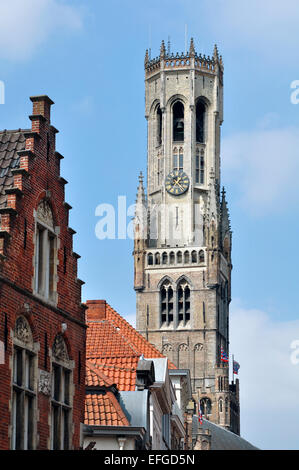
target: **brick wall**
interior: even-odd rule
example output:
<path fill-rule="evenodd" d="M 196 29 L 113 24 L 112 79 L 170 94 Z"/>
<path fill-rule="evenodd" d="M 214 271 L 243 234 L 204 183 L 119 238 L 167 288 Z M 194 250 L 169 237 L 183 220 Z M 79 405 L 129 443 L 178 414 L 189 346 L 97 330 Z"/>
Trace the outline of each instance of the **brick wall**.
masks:
<path fill-rule="evenodd" d="M 25 132 L 26 142 L 25 150 L 20 152 L 20 168 L 14 171 L 13 190 L 8 197 L 7 206 L 15 211 L 2 209 L 1 220 L 0 269 L 0 341 L 6 342 L 5 364 L 0 365 L 1 382 L 0 387 L 0 449 L 10 448 L 11 428 L 11 380 L 12 358 L 12 334 L 17 316 L 22 313 L 29 321 L 33 334 L 35 347 L 38 351 L 37 387 L 39 370 L 51 371 L 51 350 L 55 336 L 62 331 L 62 323 L 66 323 L 67 328 L 63 335 L 68 348 L 69 357 L 73 365 L 73 431 L 72 444 L 73 448 L 80 448 L 80 425 L 83 421 L 85 388 L 85 330 L 84 309 L 81 304 L 81 282 L 77 277 L 77 254 L 73 252 L 72 236 L 75 232 L 68 227 L 69 211 L 70 207 L 64 200 L 64 188 L 66 181 L 60 177 L 60 161 L 62 157 L 56 150 L 55 141 L 57 130 L 50 124 L 50 110 L 53 103 L 47 96 L 30 98 L 33 103 L 33 113 L 30 117 L 32 124 L 31 131 Z M 52 210 L 57 238 L 56 275 L 56 300 L 51 303 L 35 295 L 33 287 L 36 221 L 35 216 L 39 202 L 46 198 Z M 38 393 L 37 428 L 36 448 L 45 449 L 49 447 L 50 425 L 50 397 L 42 393 Z M 81 368 L 79 378 L 79 361 Z"/>

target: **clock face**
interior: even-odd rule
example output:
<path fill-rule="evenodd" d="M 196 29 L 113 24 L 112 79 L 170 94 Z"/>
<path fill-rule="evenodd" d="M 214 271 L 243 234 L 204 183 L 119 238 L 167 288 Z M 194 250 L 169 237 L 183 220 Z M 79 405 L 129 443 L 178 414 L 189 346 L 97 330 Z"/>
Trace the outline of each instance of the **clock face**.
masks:
<path fill-rule="evenodd" d="M 172 170 L 174 171 L 170 172 L 166 179 L 165 184 L 166 190 L 171 194 L 175 196 L 180 195 L 184 193 L 188 190 L 189 186 L 189 179 L 186 173 L 185 173 L 181 170 Z"/>

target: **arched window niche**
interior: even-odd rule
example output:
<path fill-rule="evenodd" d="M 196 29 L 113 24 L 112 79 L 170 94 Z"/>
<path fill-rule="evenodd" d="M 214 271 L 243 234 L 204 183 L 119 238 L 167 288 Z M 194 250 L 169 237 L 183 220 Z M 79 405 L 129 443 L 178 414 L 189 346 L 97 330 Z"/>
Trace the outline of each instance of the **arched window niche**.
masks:
<path fill-rule="evenodd" d="M 173 323 L 174 316 L 173 307 L 173 290 L 171 284 L 169 280 L 165 280 L 162 285 L 160 289 L 160 304 L 161 320 L 161 324 L 165 324 L 168 325 L 172 323 Z"/>
<path fill-rule="evenodd" d="M 178 285 L 177 293 L 178 301 L 178 321 L 179 325 L 185 326 L 188 321 L 190 321 L 190 289 L 189 285 L 186 280 L 181 280 Z"/>
<path fill-rule="evenodd" d="M 35 292 L 47 300 L 56 301 L 56 269 L 57 261 L 57 237 L 55 231 L 54 219 L 51 207 L 47 199 L 43 199 L 38 205 L 36 213 L 36 224 L 35 247 Z"/>
<path fill-rule="evenodd" d="M 204 143 L 206 139 L 205 131 L 206 111 L 206 107 L 204 103 L 200 98 L 197 102 L 196 107 L 196 142 L 200 143 Z"/>
<path fill-rule="evenodd" d="M 158 105 L 156 111 L 156 143 L 158 146 L 161 145 L 162 141 L 162 112 L 160 106 L 161 105 Z"/>
<path fill-rule="evenodd" d="M 182 102 L 177 100 L 174 104 L 172 109 L 173 113 L 173 141 L 179 142 L 183 142 L 184 140 L 184 106 Z"/>

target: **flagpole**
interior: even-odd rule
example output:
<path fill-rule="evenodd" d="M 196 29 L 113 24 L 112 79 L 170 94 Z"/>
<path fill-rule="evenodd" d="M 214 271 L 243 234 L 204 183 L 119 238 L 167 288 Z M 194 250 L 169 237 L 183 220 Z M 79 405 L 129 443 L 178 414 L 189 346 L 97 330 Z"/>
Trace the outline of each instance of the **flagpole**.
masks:
<path fill-rule="evenodd" d="M 232 368 L 233 382 L 233 386 L 234 384 L 234 355 L 232 355 L 233 365 L 232 363 Z"/>

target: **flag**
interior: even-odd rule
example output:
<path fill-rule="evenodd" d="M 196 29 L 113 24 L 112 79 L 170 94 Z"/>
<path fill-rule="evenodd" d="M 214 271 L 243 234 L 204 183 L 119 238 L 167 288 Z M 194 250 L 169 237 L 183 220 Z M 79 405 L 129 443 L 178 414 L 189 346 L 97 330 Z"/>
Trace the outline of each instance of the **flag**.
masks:
<path fill-rule="evenodd" d="M 199 405 L 198 420 L 201 426 L 203 424 L 203 420 L 201 408 L 200 403 Z"/>
<path fill-rule="evenodd" d="M 240 368 L 240 364 L 238 363 L 239 362 L 233 361 L 233 373 L 237 375 L 238 375 L 238 372 Z"/>
<path fill-rule="evenodd" d="M 228 356 L 226 352 L 224 350 L 222 346 L 221 348 L 221 361 L 224 362 L 229 362 Z"/>

